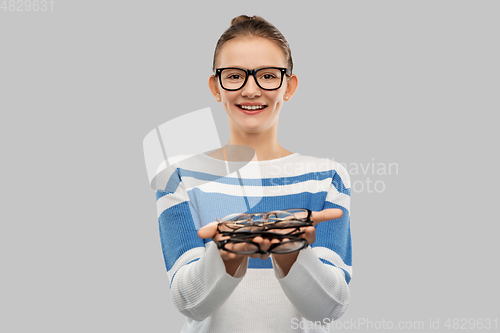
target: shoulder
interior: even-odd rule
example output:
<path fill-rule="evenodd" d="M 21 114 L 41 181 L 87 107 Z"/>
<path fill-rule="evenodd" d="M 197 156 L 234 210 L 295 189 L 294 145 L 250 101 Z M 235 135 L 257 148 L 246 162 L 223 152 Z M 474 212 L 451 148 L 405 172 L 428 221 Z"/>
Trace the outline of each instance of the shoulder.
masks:
<path fill-rule="evenodd" d="M 175 191 L 181 181 L 179 169 L 183 168 L 194 162 L 191 158 L 195 155 L 176 155 L 163 160 L 158 167 L 155 176 L 151 182 L 151 186 L 156 190 L 164 192 L 168 192 Z"/>

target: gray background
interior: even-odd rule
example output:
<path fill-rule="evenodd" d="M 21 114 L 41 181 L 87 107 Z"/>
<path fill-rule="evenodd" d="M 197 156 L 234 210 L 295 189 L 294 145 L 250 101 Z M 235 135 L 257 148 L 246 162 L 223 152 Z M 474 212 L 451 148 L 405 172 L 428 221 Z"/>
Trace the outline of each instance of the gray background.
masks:
<path fill-rule="evenodd" d="M 251 1 L 243 5 L 232 1 L 173 4 L 166 1 L 55 1 L 53 12 L 13 12 L 0 10 L 0 87 L 2 170 L 1 249 L 0 332 L 178 332 L 184 321 L 172 304 L 160 246 L 154 193 L 148 183 L 142 148 L 143 137 L 155 127 L 177 116 L 211 106 L 223 144 L 228 140 L 227 118 L 221 105 L 215 102 L 207 86 L 216 41 L 237 14 L 260 15 L 277 26 L 289 41 L 299 83 L 297 93 L 282 109 L 278 142 L 292 152 L 332 158 L 347 165 L 398 164 L 398 174 L 353 173 L 350 180 L 363 184 L 370 180 L 384 182 L 383 192 L 364 189 L 352 193 L 353 278 L 351 283 L 352 303 L 341 321 L 365 319 L 372 321 L 425 321 L 440 319 L 441 330 L 447 318 L 498 318 L 498 216 L 494 211 L 498 197 L 497 116 L 499 109 L 499 1 L 308 1 L 299 3 Z M 184 140 L 200 140 L 194 133 L 186 133 Z"/>

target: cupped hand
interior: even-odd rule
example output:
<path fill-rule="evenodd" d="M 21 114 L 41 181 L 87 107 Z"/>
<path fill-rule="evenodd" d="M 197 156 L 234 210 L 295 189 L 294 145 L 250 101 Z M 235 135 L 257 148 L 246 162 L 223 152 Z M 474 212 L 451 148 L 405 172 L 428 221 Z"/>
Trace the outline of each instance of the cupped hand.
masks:
<path fill-rule="evenodd" d="M 306 239 L 309 244 L 312 244 L 316 238 L 315 234 L 316 230 L 314 226 L 321 222 L 339 218 L 343 216 L 343 212 L 341 209 L 331 208 L 329 209 L 325 209 L 321 211 L 313 211 L 311 214 L 311 221 L 313 222 L 313 226 L 303 227 L 299 229 L 304 233 L 298 237 Z M 212 239 L 216 244 L 219 241 L 231 238 L 228 236 L 223 236 L 218 232 L 217 227 L 218 222 L 212 222 L 203 227 L 198 230 L 198 236 L 203 239 Z M 241 260 L 247 256 L 253 258 L 260 258 L 264 260 L 268 258 L 269 254 L 262 254 L 257 253 L 253 254 L 237 254 L 220 249 L 220 253 L 223 260 Z M 272 244 L 282 242 L 278 239 L 269 239 L 258 236 L 253 238 L 253 242 L 257 243 L 262 251 L 267 251 Z M 242 243 L 243 244 L 232 244 L 232 249 L 236 251 L 245 249 L 246 244 Z"/>

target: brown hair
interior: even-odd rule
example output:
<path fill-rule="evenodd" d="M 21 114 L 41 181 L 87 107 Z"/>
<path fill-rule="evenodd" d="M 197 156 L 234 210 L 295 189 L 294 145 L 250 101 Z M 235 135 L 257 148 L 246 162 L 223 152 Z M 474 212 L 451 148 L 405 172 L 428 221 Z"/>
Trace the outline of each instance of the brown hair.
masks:
<path fill-rule="evenodd" d="M 290 47 L 286 39 L 276 27 L 261 17 L 253 15 L 255 16 L 250 17 L 246 15 L 240 15 L 240 16 L 233 18 L 231 22 L 231 26 L 222 34 L 217 43 L 214 54 L 212 70 L 215 72 L 216 66 L 216 60 L 221 49 L 224 43 L 234 38 L 242 36 L 257 36 L 266 38 L 276 43 L 284 53 L 287 63 L 287 67 L 291 72 L 293 69 L 293 64 Z"/>

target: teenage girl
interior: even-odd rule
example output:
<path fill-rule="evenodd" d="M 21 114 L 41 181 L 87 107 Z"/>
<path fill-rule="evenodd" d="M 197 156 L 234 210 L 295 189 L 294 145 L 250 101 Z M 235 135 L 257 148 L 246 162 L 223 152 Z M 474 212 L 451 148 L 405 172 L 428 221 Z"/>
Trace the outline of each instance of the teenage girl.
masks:
<path fill-rule="evenodd" d="M 170 177 L 177 182 L 167 190 L 157 192 L 161 242 L 169 277 L 172 296 L 175 306 L 187 317 L 183 332 L 327 332 L 326 325 L 340 317 L 346 310 L 349 302 L 349 282 L 352 274 L 350 220 L 349 216 L 350 188 L 349 175 L 339 163 L 323 158 L 317 158 L 290 152 L 278 143 L 277 134 L 279 115 L 284 103 L 290 101 L 298 86 L 297 76 L 292 73 L 293 65 L 290 48 L 286 40 L 276 27 L 260 17 L 242 15 L 232 19 L 230 27 L 222 35 L 216 45 L 213 62 L 213 74 L 209 79 L 209 87 L 215 99 L 221 103 L 228 117 L 230 129 L 230 138 L 227 147 L 245 146 L 254 149 L 257 161 L 248 164 L 258 168 L 258 173 L 247 173 L 244 180 L 254 185 L 258 179 L 262 198 L 248 213 L 298 208 L 306 208 L 312 211 L 314 225 L 302 229 L 309 246 L 299 251 L 285 254 L 241 255 L 217 249 L 216 242 L 226 238 L 217 233 L 216 218 L 245 211 L 235 211 L 234 199 L 241 199 L 241 195 L 235 189 L 240 183 L 228 181 L 214 181 L 211 188 L 191 188 L 185 185 L 187 177 L 199 177 L 203 163 L 232 163 L 219 158 L 226 149 L 206 155 L 190 170 L 180 167 L 171 170 Z M 257 237 L 253 239 L 264 252 L 280 240 Z M 189 208 L 196 204 L 196 209 Z"/>

